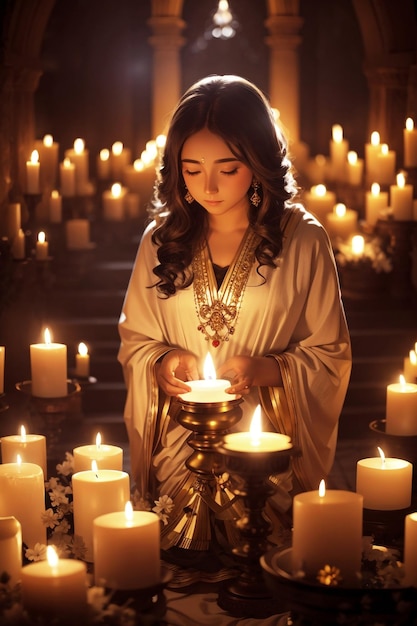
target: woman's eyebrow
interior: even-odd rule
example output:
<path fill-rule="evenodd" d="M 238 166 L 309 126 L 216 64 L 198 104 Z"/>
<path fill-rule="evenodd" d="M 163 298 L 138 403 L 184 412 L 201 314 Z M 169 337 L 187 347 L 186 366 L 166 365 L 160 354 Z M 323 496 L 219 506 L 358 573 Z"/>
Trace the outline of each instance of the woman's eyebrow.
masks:
<path fill-rule="evenodd" d="M 237 162 L 240 160 L 239 159 L 235 157 L 227 157 L 229 158 L 224 158 L 215 160 L 214 163 L 220 163 Z M 181 162 L 186 163 L 201 164 L 201 160 L 189 159 L 184 158 L 186 159 L 181 159 Z"/>

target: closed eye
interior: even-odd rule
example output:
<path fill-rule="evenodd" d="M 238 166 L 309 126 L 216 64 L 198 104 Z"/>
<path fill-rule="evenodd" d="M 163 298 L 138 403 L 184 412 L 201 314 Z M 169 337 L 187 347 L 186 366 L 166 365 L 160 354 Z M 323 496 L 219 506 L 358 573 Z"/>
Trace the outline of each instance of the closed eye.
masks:
<path fill-rule="evenodd" d="M 231 175 L 229 176 L 237 174 L 238 170 L 238 168 L 235 168 L 235 169 L 228 171 L 223 171 L 220 173 L 227 175 Z"/>
<path fill-rule="evenodd" d="M 191 171 L 187 169 L 186 171 L 185 169 L 183 173 L 186 175 L 193 176 L 198 174 L 202 172 L 199 170 L 195 171 Z"/>

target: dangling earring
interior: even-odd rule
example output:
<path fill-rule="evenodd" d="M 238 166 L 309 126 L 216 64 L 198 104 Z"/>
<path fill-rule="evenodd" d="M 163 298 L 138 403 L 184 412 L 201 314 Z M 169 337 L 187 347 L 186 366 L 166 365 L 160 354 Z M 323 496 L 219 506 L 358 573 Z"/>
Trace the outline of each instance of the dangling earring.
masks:
<path fill-rule="evenodd" d="M 253 190 L 253 194 L 250 196 L 250 200 L 251 204 L 257 208 L 261 202 L 261 198 L 259 194 L 258 193 L 258 189 L 260 186 L 260 184 L 255 178 L 252 183 Z"/>
<path fill-rule="evenodd" d="M 185 201 L 189 204 L 191 204 L 194 200 L 193 196 L 192 196 L 187 187 L 186 188 L 186 192 L 184 197 Z"/>

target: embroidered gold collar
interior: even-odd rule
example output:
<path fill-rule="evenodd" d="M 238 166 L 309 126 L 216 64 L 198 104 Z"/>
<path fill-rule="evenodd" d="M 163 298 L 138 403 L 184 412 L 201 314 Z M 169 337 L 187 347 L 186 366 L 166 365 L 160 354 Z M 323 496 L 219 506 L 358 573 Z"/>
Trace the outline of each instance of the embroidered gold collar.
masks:
<path fill-rule="evenodd" d="M 254 260 L 254 252 L 261 238 L 249 228 L 243 238 L 234 260 L 230 266 L 219 289 L 218 290 L 213 267 L 211 262 L 207 244 L 201 247 L 192 261 L 194 298 L 199 322 L 198 330 L 204 334 L 206 340 L 211 342 L 213 347 L 218 347 L 222 341 L 229 341 L 230 337 L 234 334 L 246 285 Z"/>

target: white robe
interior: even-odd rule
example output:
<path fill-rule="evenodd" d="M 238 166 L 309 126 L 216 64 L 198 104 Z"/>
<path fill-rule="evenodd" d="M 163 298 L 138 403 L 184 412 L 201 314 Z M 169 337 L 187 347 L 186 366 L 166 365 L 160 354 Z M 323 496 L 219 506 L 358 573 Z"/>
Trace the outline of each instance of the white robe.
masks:
<path fill-rule="evenodd" d="M 169 418 L 169 403 L 157 387 L 155 376 L 155 362 L 174 346 L 194 352 L 202 363 L 209 350 L 217 367 L 233 355 L 263 356 L 270 355 L 279 363 L 283 380 L 283 388 L 253 388 L 243 403 L 243 417 L 234 429 L 247 430 L 256 405 L 261 403 L 264 411 L 264 428 L 289 434 L 294 444 L 300 448 L 301 456 L 293 459 L 290 472 L 281 481 L 275 497 L 276 509 L 284 511 L 290 507 L 292 494 L 297 491 L 318 488 L 320 480 L 328 475 L 334 461 L 339 419 L 351 372 L 351 349 L 332 249 L 326 232 L 313 216 L 300 207 L 292 208 L 284 234 L 283 247 L 276 269 L 263 266 L 258 274 L 255 259 L 246 285 L 234 335 L 214 349 L 200 331 L 192 285 L 168 298 L 161 297 L 151 285 L 157 282 L 152 270 L 158 263 L 155 247 L 150 240 L 156 223 L 148 225 L 141 241 L 126 295 L 119 326 L 121 344 L 118 358 L 123 367 L 127 389 L 127 396 L 124 416 L 130 443 L 132 477 L 141 496 L 153 500 L 162 495 L 175 496 L 185 486 L 189 473 L 184 464 L 191 451 L 185 441 L 191 433 Z"/>

